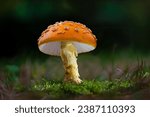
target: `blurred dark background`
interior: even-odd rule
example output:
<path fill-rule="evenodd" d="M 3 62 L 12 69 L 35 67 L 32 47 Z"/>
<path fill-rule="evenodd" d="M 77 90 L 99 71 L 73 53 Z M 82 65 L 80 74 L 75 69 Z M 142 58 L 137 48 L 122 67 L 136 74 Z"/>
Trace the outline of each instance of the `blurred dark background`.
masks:
<path fill-rule="evenodd" d="M 130 48 L 144 52 L 149 52 L 150 48 L 150 34 L 149 30 L 150 24 L 150 0 L 0 0 L 0 35 L 1 33 L 0 42 L 0 57 L 12 57 L 20 54 L 32 52 L 39 52 L 37 45 L 37 41 L 42 31 L 46 29 L 48 25 L 52 24 L 58 21 L 70 20 L 82 23 L 91 29 L 96 36 L 98 40 L 98 45 L 95 51 L 97 53 L 100 51 L 110 51 L 114 48 L 118 49 L 118 50 Z"/>

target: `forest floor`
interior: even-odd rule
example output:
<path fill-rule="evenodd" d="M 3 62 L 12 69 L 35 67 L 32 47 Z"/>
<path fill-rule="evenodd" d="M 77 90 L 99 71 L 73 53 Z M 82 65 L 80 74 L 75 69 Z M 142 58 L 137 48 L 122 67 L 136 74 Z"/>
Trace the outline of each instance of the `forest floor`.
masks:
<path fill-rule="evenodd" d="M 23 56 L 15 57 L 11 59 L 1 59 L 0 66 L 0 99 L 64 99 L 62 100 L 69 99 L 150 99 L 150 55 L 136 54 L 132 52 L 122 52 L 115 54 L 107 54 L 103 53 L 99 54 L 89 54 L 91 55 L 84 54 L 78 57 L 78 62 L 80 75 L 82 80 L 83 78 L 83 83 L 79 84 L 79 85 L 71 83 L 67 83 L 63 82 L 63 78 L 64 72 L 61 60 L 57 57 L 51 57 L 43 56 L 45 57 L 33 56 L 27 57 Z"/>

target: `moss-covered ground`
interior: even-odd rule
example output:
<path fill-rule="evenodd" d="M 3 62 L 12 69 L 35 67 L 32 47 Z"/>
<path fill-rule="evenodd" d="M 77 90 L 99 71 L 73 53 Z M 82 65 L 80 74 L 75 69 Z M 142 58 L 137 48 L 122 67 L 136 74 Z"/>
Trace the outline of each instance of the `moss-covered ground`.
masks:
<path fill-rule="evenodd" d="M 87 54 L 79 56 L 78 59 L 79 70 L 83 83 L 79 84 L 79 85 L 71 83 L 67 83 L 63 82 L 64 72 L 62 63 L 59 57 L 51 57 L 41 54 L 36 54 L 39 56 L 18 56 L 10 59 L 0 58 L 0 99 L 65 99 L 125 99 L 150 99 L 150 54 L 137 54 L 133 52 L 122 52 L 115 54 L 109 54 L 101 52 L 101 54 Z"/>

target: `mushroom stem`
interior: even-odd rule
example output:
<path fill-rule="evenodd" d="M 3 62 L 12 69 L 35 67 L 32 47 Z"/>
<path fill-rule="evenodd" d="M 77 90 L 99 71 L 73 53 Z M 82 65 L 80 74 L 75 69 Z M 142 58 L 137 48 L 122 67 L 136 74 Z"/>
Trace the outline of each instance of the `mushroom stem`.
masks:
<path fill-rule="evenodd" d="M 78 84 L 82 82 L 83 81 L 79 78 L 80 76 L 78 71 L 77 58 L 76 58 L 78 55 L 77 51 L 73 44 L 71 42 L 67 41 L 68 42 L 61 42 L 61 50 L 60 55 L 64 65 L 65 73 L 65 77 L 64 81 L 69 81 L 74 82 Z"/>

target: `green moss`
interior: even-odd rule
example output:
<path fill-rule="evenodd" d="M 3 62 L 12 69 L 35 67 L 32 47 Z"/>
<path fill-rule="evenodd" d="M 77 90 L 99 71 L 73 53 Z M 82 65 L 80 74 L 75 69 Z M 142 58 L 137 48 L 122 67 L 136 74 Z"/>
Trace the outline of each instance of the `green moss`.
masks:
<path fill-rule="evenodd" d="M 124 81 L 117 80 L 111 81 L 90 81 L 86 80 L 82 83 L 79 85 L 71 83 L 64 83 L 60 81 L 56 81 L 42 80 L 42 82 L 38 82 L 33 85 L 32 85 L 30 90 L 34 92 L 38 91 L 39 92 L 45 92 L 45 94 L 47 94 L 51 95 L 51 97 L 58 99 L 62 98 L 67 99 L 68 99 L 74 96 L 82 96 L 91 95 L 104 96 L 108 96 L 112 97 L 116 95 L 121 95 L 121 92 L 124 91 L 129 91 L 127 92 L 134 90 L 135 84 L 132 82 L 128 80 Z"/>

